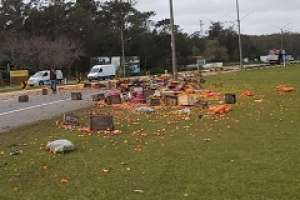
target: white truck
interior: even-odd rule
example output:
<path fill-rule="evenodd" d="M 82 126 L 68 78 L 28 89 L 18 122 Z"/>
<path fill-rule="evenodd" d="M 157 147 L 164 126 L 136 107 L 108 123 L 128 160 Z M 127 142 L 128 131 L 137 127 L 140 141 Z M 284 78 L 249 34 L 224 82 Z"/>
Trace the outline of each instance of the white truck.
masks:
<path fill-rule="evenodd" d="M 46 85 L 50 85 L 50 70 L 45 70 L 43 71 L 39 71 L 34 74 L 34 75 L 29 78 L 28 83 L 29 86 L 37 86 Z M 56 76 L 57 84 L 61 84 L 63 80 L 63 72 L 60 70 L 56 70 Z"/>
<path fill-rule="evenodd" d="M 108 65 L 96 65 L 92 67 L 87 77 L 89 81 L 98 80 L 112 79 L 114 78 L 116 74 L 117 68 L 115 65 L 111 65 L 112 64 Z"/>
<path fill-rule="evenodd" d="M 274 50 L 270 50 L 269 53 L 268 58 L 269 64 L 280 64 L 284 61 L 287 62 L 288 60 L 288 56 L 286 55 L 286 51 L 284 50 L 276 49 L 272 49 Z"/>

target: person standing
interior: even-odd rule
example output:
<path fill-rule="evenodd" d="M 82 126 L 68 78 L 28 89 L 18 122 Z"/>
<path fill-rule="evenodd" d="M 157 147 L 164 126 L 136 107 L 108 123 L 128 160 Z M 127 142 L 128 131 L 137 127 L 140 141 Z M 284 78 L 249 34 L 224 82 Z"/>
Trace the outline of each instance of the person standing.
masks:
<path fill-rule="evenodd" d="M 57 80 L 56 70 L 55 67 L 52 67 L 50 70 L 50 86 L 52 90 L 52 91 L 55 95 L 56 92 L 56 88 Z"/>

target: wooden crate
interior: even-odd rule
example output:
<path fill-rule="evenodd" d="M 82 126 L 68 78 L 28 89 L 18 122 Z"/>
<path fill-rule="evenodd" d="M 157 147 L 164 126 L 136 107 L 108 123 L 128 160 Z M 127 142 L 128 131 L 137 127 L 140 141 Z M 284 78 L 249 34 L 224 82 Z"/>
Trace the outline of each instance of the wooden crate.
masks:
<path fill-rule="evenodd" d="M 92 88 L 92 84 L 90 83 L 84 83 L 84 88 Z"/>
<path fill-rule="evenodd" d="M 80 122 L 79 117 L 73 114 L 67 113 L 69 114 L 64 114 L 63 123 L 65 125 L 79 126 L 80 124 Z"/>
<path fill-rule="evenodd" d="M 236 104 L 237 100 L 236 94 L 232 94 L 228 93 L 229 94 L 225 94 L 225 103 L 228 104 Z"/>
<path fill-rule="evenodd" d="M 113 116 L 111 115 L 91 115 L 90 118 L 90 129 L 93 131 L 110 131 L 114 130 Z"/>
<path fill-rule="evenodd" d="M 110 105 L 121 104 L 122 102 L 121 103 L 121 99 L 120 95 L 109 95 L 111 96 L 107 96 L 105 100 L 108 105 Z"/>
<path fill-rule="evenodd" d="M 101 89 L 106 87 L 106 85 L 99 83 L 94 83 L 93 85 L 92 83 L 92 88 L 97 89 Z"/>
<path fill-rule="evenodd" d="M 148 100 L 148 104 L 151 106 L 160 106 L 161 105 L 161 101 L 160 98 L 149 98 Z"/>
<path fill-rule="evenodd" d="M 149 89 L 148 89 L 144 91 L 144 95 L 147 100 L 150 96 L 151 96 L 155 94 L 155 90 Z"/>
<path fill-rule="evenodd" d="M 192 106 L 194 105 L 199 101 L 197 95 L 187 94 L 180 94 L 182 95 L 178 95 L 178 105 L 183 106 Z"/>
<path fill-rule="evenodd" d="M 29 101 L 29 96 L 27 95 L 22 95 L 18 97 L 18 102 L 23 103 L 25 103 Z"/>
<path fill-rule="evenodd" d="M 105 100 L 105 94 L 103 93 L 98 94 L 92 95 L 92 101 L 100 101 Z"/>
<path fill-rule="evenodd" d="M 82 100 L 82 93 L 80 92 L 72 92 L 71 95 L 71 99 L 74 100 Z"/>
<path fill-rule="evenodd" d="M 178 97 L 175 95 L 165 95 L 164 97 L 164 101 L 165 105 L 170 106 L 177 106 L 178 104 Z"/>
<path fill-rule="evenodd" d="M 42 95 L 48 95 L 48 89 L 47 88 L 43 88 L 42 91 Z"/>

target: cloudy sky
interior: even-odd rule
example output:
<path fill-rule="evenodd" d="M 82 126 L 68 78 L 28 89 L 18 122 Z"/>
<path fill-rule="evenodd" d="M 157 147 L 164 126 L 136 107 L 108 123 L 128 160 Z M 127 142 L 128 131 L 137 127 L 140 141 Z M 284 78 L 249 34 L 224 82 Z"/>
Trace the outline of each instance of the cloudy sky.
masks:
<path fill-rule="evenodd" d="M 240 4 L 242 23 L 242 32 L 248 34 L 261 34 L 276 33 L 280 31 L 280 27 L 284 27 L 285 30 L 296 32 L 300 32 L 300 0 L 239 0 Z M 176 24 L 180 25 L 185 31 L 191 33 L 200 29 L 200 20 L 203 20 L 206 31 L 211 21 L 222 21 L 226 26 L 236 22 L 235 0 L 174 0 L 175 13 L 176 19 L 175 18 Z M 153 18 L 156 20 L 169 17 L 169 0 L 138 0 L 138 4 L 137 6 L 140 10 L 147 11 L 151 10 L 155 11 L 157 15 Z"/>

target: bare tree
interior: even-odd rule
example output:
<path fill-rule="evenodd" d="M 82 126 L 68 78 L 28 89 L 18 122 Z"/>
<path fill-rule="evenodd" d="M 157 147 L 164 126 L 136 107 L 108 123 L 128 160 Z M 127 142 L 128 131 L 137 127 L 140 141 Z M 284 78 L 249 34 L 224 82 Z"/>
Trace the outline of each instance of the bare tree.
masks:
<path fill-rule="evenodd" d="M 5 44 L 0 47 L 0 58 L 10 61 L 14 65 L 18 67 L 25 67 L 30 68 L 34 70 L 41 69 L 47 69 L 51 66 L 55 66 L 55 67 L 60 69 L 65 68 L 70 68 L 74 62 L 80 59 L 80 57 L 84 55 L 84 52 L 78 43 L 70 40 L 65 37 L 61 37 L 54 41 L 50 41 L 43 37 L 35 37 L 25 40 L 19 40 L 15 38 L 11 38 L 6 40 Z"/>

